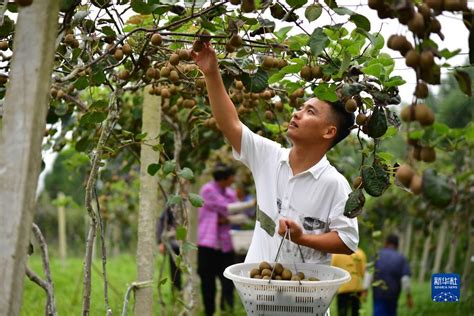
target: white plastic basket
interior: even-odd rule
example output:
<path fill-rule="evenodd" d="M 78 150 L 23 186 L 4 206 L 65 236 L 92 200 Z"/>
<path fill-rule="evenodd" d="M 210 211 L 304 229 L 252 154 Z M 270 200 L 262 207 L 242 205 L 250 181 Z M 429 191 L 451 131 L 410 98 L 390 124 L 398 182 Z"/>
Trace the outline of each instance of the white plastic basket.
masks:
<path fill-rule="evenodd" d="M 247 315 L 269 315 L 274 316 L 301 315 L 324 316 L 340 285 L 341 285 L 351 280 L 350 274 L 345 270 L 327 265 L 311 263 L 284 263 L 282 264 L 294 271 L 295 265 L 298 272 L 302 272 L 308 277 L 316 277 L 321 281 L 293 281 L 271 280 L 254 279 L 250 278 L 250 270 L 254 268 L 258 267 L 259 263 L 241 263 L 232 265 L 226 268 L 224 272 L 225 277 L 232 280 L 246 309 Z"/>

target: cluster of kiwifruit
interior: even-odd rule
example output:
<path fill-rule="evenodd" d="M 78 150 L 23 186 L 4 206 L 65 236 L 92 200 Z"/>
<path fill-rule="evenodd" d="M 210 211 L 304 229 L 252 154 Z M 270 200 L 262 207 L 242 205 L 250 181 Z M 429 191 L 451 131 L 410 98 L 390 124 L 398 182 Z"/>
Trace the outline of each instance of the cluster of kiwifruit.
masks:
<path fill-rule="evenodd" d="M 225 46 L 226 50 L 228 53 L 232 53 L 236 51 L 239 48 L 243 46 L 243 40 L 241 36 L 237 34 L 233 34 L 228 41 Z"/>
<path fill-rule="evenodd" d="M 435 120 L 434 112 L 424 103 L 420 103 L 404 107 L 401 111 L 400 115 L 402 120 L 405 122 L 410 122 L 417 121 L 423 126 L 429 126 L 433 124 Z"/>
<path fill-rule="evenodd" d="M 300 74 L 301 78 L 308 82 L 316 79 L 323 78 L 324 78 L 324 75 L 322 69 L 319 65 L 307 65 L 303 66 L 300 72 Z"/>
<path fill-rule="evenodd" d="M 240 5 L 241 12 L 248 13 L 255 11 L 256 9 L 256 4 L 255 0 L 230 0 L 229 2 L 233 5 Z"/>
<path fill-rule="evenodd" d="M 298 281 L 320 281 L 319 279 L 314 277 L 310 277 L 306 278 L 305 274 L 302 272 L 293 273 L 290 269 L 285 268 L 281 263 L 275 263 L 273 267 L 269 262 L 264 261 L 259 264 L 258 268 L 253 268 L 250 272 L 250 278 L 259 279 L 264 279 L 268 280 L 272 279 L 275 280 Z"/>
<path fill-rule="evenodd" d="M 303 98 L 305 93 L 304 88 L 298 88 L 289 95 L 289 105 L 295 108 L 298 108 L 302 106 L 304 102 Z"/>
<path fill-rule="evenodd" d="M 77 40 L 72 32 L 69 32 L 64 36 L 63 41 L 65 45 L 70 47 L 74 49 L 79 47 L 79 41 Z"/>
<path fill-rule="evenodd" d="M 421 176 L 417 174 L 416 173 L 414 169 L 409 165 L 408 164 L 404 164 L 400 166 L 399 166 L 396 172 L 396 177 L 399 182 L 403 185 L 408 188 L 415 194 L 419 194 L 422 192 L 422 188 L 423 180 Z"/>
<path fill-rule="evenodd" d="M 262 68 L 267 70 L 274 69 L 280 69 L 286 66 L 287 65 L 287 61 L 285 59 L 281 58 L 276 58 L 272 56 L 266 55 L 264 57 L 263 55 L 261 62 L 261 66 Z"/>

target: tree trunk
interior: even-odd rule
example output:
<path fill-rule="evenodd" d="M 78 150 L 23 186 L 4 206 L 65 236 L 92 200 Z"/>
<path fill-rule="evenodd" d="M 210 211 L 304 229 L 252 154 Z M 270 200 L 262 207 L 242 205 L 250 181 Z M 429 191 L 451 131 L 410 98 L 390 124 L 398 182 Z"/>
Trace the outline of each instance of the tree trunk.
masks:
<path fill-rule="evenodd" d="M 433 221 L 431 221 L 428 229 L 429 231 L 428 236 L 424 237 L 426 238 L 424 244 L 423 249 L 423 253 L 422 258 L 420 264 L 420 269 L 418 277 L 418 282 L 420 283 L 424 281 L 426 273 L 428 269 L 428 261 L 429 253 L 431 245 L 431 241 L 433 228 Z"/>
<path fill-rule="evenodd" d="M 147 133 L 147 137 L 146 145 L 142 144 L 141 148 L 140 165 L 140 203 L 138 225 L 137 266 L 137 281 L 140 282 L 152 281 L 154 268 L 154 249 L 156 249 L 155 230 L 156 232 L 156 214 L 158 207 L 158 181 L 156 177 L 149 175 L 147 170 L 149 165 L 153 163 L 158 163 L 159 159 L 159 152 L 154 150 L 152 146 L 159 144 L 159 140 L 161 113 L 161 97 L 155 97 L 149 94 L 150 87 L 146 87 L 143 105 L 142 124 L 142 132 Z M 134 312 L 135 315 L 151 316 L 153 313 L 153 286 L 138 288 L 136 291 L 136 300 Z"/>
<path fill-rule="evenodd" d="M 4 111 L 0 133 L 0 268 L 0 315 L 14 316 L 19 314 L 21 304 L 23 284 L 25 273 L 27 253 L 33 217 L 37 184 L 41 166 L 41 144 L 45 127 L 52 68 L 53 64 L 58 21 L 59 0 L 34 1 L 29 7 L 20 8 L 16 25 L 11 66 L 4 104 Z"/>
<path fill-rule="evenodd" d="M 439 230 L 437 241 L 437 245 L 435 258 L 432 273 L 438 273 L 440 272 L 441 262 L 445 247 L 446 235 L 447 233 L 448 223 L 446 219 L 443 219 L 440 227 Z"/>
<path fill-rule="evenodd" d="M 61 204 L 58 207 L 58 218 L 59 250 L 59 256 L 63 264 L 65 264 L 65 260 L 67 256 L 67 252 L 66 233 L 66 224 L 65 207 L 63 203 L 59 203 Z M 59 199 L 60 200 L 64 200 L 65 196 L 61 191 L 58 195 Z"/>
<path fill-rule="evenodd" d="M 455 262 L 456 255 L 459 238 L 459 236 L 460 226 L 457 218 L 456 218 L 453 225 L 452 235 L 450 239 L 449 253 L 447 263 L 444 269 L 446 273 L 450 273 L 454 272 Z"/>
<path fill-rule="evenodd" d="M 473 279 L 472 274 L 472 270 L 474 254 L 474 237 L 473 226 L 472 224 L 474 220 L 474 215 L 470 215 L 469 222 L 467 226 L 468 242 L 468 250 L 467 248 L 463 272 L 461 280 L 461 299 L 465 300 L 468 299 L 467 293 L 470 287 L 472 289 Z"/>
<path fill-rule="evenodd" d="M 416 231 L 414 239 L 414 243 L 413 246 L 411 250 L 412 254 L 411 258 L 407 257 L 408 258 L 410 258 L 411 275 L 412 275 L 414 280 L 414 276 L 418 274 L 420 268 L 419 263 L 420 263 L 419 256 L 420 250 L 419 252 L 420 244 L 423 235 L 422 231 Z"/>
<path fill-rule="evenodd" d="M 410 252 L 410 248 L 412 240 L 413 227 L 413 223 L 412 219 L 410 219 L 406 228 L 405 232 L 405 236 L 404 240 L 405 242 L 403 250 L 405 257 L 409 258 Z"/>

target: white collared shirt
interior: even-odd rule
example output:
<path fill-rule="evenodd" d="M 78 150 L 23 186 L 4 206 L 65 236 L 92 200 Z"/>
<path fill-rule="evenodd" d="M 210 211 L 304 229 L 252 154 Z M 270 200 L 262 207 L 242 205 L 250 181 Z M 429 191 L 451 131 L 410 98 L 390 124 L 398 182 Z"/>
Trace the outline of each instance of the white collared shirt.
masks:
<path fill-rule="evenodd" d="M 280 144 L 251 132 L 243 123 L 240 156 L 234 149 L 234 157 L 244 163 L 252 172 L 256 187 L 258 212 L 264 212 L 264 220 L 257 220 L 253 237 L 245 262 L 274 261 L 282 238 L 278 234 L 278 219 L 282 217 L 288 217 L 299 223 L 306 234 L 320 234 L 335 230 L 341 239 L 351 250 L 356 251 L 359 239 L 357 219 L 351 219 L 343 215 L 344 207 L 351 189 L 347 181 L 329 162 L 325 156 L 315 165 L 309 169 L 294 176 L 288 161 L 290 149 L 282 148 Z M 302 261 L 300 253 L 295 243 L 284 242 L 278 261 L 291 263 Z M 305 262 L 330 263 L 331 255 L 301 245 L 302 254 L 305 258 Z"/>

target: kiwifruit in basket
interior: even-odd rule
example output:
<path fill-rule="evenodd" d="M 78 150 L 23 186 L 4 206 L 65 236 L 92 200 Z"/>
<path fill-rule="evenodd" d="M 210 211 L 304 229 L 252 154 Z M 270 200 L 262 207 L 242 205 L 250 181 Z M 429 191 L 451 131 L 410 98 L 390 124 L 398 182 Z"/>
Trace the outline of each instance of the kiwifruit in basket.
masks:
<path fill-rule="evenodd" d="M 262 279 L 262 276 L 259 274 L 257 274 L 252 277 L 252 278 L 257 279 Z"/>
<path fill-rule="evenodd" d="M 282 277 L 279 275 L 274 275 L 273 278 L 275 280 L 282 280 Z"/>
<path fill-rule="evenodd" d="M 291 281 L 301 281 L 302 279 L 297 275 L 293 275 L 291 279 Z"/>
<path fill-rule="evenodd" d="M 298 272 L 296 275 L 301 279 L 299 280 L 304 280 L 305 278 L 305 274 L 302 272 Z"/>
<path fill-rule="evenodd" d="M 315 277 L 310 277 L 309 276 L 308 281 L 319 281 L 321 280 Z"/>
<path fill-rule="evenodd" d="M 281 275 L 281 278 L 284 280 L 291 280 L 292 276 L 292 272 L 288 269 L 284 269 Z"/>
<path fill-rule="evenodd" d="M 277 275 L 281 275 L 282 271 L 283 273 L 284 268 L 282 264 L 280 263 L 275 263 L 274 270 L 274 274 Z"/>
<path fill-rule="evenodd" d="M 262 270 L 267 269 L 272 270 L 272 266 L 267 262 L 266 261 L 262 261 L 259 265 L 259 266 L 260 271 L 264 271 Z"/>
<path fill-rule="evenodd" d="M 262 276 L 262 279 L 266 280 L 270 280 L 271 278 L 271 277 L 267 275 L 263 275 L 265 276 Z"/>
<path fill-rule="evenodd" d="M 272 273 L 272 270 L 268 269 L 263 269 L 261 272 L 262 277 L 265 276 L 271 277 Z"/>
<path fill-rule="evenodd" d="M 255 268 L 251 270 L 250 273 L 250 277 L 252 278 L 256 275 L 260 275 L 260 270 L 257 268 Z"/>

